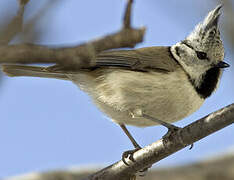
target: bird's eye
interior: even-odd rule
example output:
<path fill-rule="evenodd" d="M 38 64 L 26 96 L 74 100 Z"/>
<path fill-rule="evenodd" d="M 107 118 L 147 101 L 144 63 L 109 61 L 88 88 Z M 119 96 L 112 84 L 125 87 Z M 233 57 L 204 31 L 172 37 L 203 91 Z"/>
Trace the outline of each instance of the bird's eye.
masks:
<path fill-rule="evenodd" d="M 202 59 L 207 59 L 207 54 L 205 52 L 197 51 L 196 52 L 198 58 L 204 60 Z"/>

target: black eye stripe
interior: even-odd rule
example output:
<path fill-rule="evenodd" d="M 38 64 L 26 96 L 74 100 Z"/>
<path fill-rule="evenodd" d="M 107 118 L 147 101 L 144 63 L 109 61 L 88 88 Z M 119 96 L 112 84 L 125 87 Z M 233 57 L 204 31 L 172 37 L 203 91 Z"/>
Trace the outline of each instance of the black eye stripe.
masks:
<path fill-rule="evenodd" d="M 186 40 L 180 42 L 185 45 L 191 49 L 195 50 L 194 49 L 194 48 L 186 42 Z"/>
<path fill-rule="evenodd" d="M 198 58 L 202 60 L 206 60 L 204 59 L 208 60 L 207 54 L 205 52 L 199 51 L 195 51 L 197 55 Z M 186 40 L 180 42 L 185 45 L 191 49 L 195 50 L 192 46 L 187 43 Z"/>
<path fill-rule="evenodd" d="M 181 57 L 180 56 L 179 51 L 179 47 L 177 47 L 175 48 L 177 56 Z"/>

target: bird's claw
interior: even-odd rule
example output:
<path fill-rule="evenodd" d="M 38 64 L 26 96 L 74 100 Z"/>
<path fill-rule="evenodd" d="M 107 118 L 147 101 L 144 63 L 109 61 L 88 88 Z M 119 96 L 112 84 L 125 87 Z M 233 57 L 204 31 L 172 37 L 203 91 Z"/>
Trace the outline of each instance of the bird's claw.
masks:
<path fill-rule="evenodd" d="M 129 158 L 129 160 L 132 160 L 130 161 L 135 162 L 135 159 L 133 158 L 133 154 L 140 149 L 142 149 L 140 147 L 132 150 L 125 151 L 122 155 L 122 161 L 123 161 L 125 165 L 129 166 L 129 165 L 126 161 L 127 158 Z"/>
<path fill-rule="evenodd" d="M 180 130 L 181 128 L 182 130 L 182 128 L 172 125 L 171 125 L 170 129 L 169 127 L 167 133 L 162 137 L 165 138 L 170 138 L 171 136 L 172 135 L 176 132 Z"/>
<path fill-rule="evenodd" d="M 141 147 L 137 147 L 136 149 L 125 151 L 122 155 L 122 161 L 123 161 L 125 165 L 129 166 L 129 165 L 126 161 L 127 158 L 133 162 L 136 162 L 134 158 L 133 159 L 133 154 L 137 151 L 141 149 Z M 144 177 L 146 174 L 148 170 L 148 169 L 152 167 L 152 165 L 143 169 L 138 172 L 140 174 L 138 174 L 139 176 Z"/>
<path fill-rule="evenodd" d="M 183 128 L 181 128 L 173 125 L 169 128 L 168 129 L 167 133 L 162 137 L 165 138 L 169 139 L 173 134 L 181 129 Z M 191 150 L 194 146 L 194 144 L 190 144 L 189 150 Z"/>

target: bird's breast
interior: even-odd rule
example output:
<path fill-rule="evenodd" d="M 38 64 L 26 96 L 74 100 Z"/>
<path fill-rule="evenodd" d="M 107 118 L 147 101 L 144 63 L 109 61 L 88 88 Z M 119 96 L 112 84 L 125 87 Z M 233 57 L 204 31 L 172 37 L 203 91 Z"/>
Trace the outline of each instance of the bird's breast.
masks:
<path fill-rule="evenodd" d="M 134 112 L 141 109 L 144 113 L 166 122 L 172 122 L 180 120 L 198 110 L 204 101 L 197 93 L 189 81 L 186 74 L 181 70 L 169 73 L 155 72 L 141 72 L 125 70 L 115 70 L 104 73 L 96 79 L 97 83 L 95 96 L 93 97 L 95 102 L 101 110 L 116 122 L 138 126 L 149 126 L 156 125 L 156 123 L 142 118 L 131 118 L 134 116 Z"/>
<path fill-rule="evenodd" d="M 167 122 L 174 122 L 182 119 L 194 112 L 202 105 L 204 100 L 199 96 L 189 81 L 187 75 L 182 70 L 166 73 L 151 71 L 153 72 L 140 72 L 127 70 L 113 69 L 102 69 L 91 76 L 89 74 L 89 85 L 82 86 L 82 89 L 86 91 L 93 99 L 96 105 L 115 122 L 121 124 L 127 124 L 137 126 L 152 126 L 158 124 L 154 122 L 140 117 L 133 118 L 134 112 L 141 110 L 146 114 Z M 80 79 L 79 81 L 74 82 L 79 85 Z"/>

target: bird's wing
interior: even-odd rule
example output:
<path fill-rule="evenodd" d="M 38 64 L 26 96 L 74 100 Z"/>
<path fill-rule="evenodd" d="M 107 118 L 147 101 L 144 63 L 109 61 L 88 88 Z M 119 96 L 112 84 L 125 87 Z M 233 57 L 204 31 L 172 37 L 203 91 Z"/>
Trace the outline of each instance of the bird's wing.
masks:
<path fill-rule="evenodd" d="M 103 67 L 107 66 L 116 67 L 122 67 L 128 69 L 143 71 L 154 70 L 161 70 L 165 71 L 170 72 L 174 71 L 179 65 L 177 61 L 172 56 L 170 51 L 170 47 L 162 47 L 154 46 L 156 47 L 139 48 L 141 49 L 131 50 L 107 51 L 105 51 L 101 53 L 96 57 L 95 62 L 96 67 Z"/>
<path fill-rule="evenodd" d="M 47 71 L 49 70 L 45 67 L 33 66 L 23 65 L 19 65 L 5 64 L 7 65 L 2 65 L 2 71 L 7 75 L 12 77 L 19 76 L 27 76 L 36 77 L 53 78 L 67 80 L 68 80 L 68 77 L 67 77 L 65 72 Z"/>
<path fill-rule="evenodd" d="M 142 48 L 134 50 L 105 51 L 99 54 L 95 59 L 95 65 L 89 69 L 95 69 L 101 67 L 115 67 L 132 70 L 139 71 L 147 71 L 152 70 L 156 71 L 171 72 L 180 66 L 171 54 L 169 47 L 149 47 L 147 48 Z M 66 73 L 74 73 L 74 71 L 67 69 L 62 69 L 65 68 L 57 64 L 52 68 L 48 68 L 35 66 L 15 65 L 7 64 L 9 65 L 2 65 L 3 72 L 5 72 L 9 76 L 26 76 L 41 77 L 63 79 L 67 79 Z M 53 69 L 56 66 L 57 69 Z"/>

